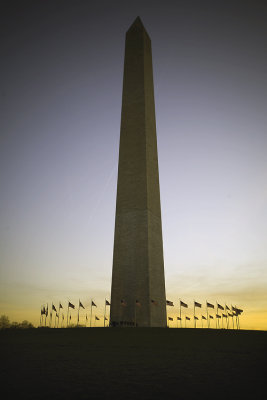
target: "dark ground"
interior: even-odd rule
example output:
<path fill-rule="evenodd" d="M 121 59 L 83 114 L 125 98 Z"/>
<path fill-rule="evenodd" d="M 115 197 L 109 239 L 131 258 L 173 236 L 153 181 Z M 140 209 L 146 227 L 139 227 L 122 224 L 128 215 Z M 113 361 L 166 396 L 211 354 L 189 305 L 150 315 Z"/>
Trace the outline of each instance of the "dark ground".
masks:
<path fill-rule="evenodd" d="M 4 330 L 0 332 L 1 370 L 1 392 L 8 390 L 5 399 L 22 397 L 32 399 L 147 399 L 163 398 L 192 399 L 198 398 L 259 399 L 267 399 L 267 365 L 266 361 L 267 349 L 267 331 L 246 331 L 194 329 L 179 329 L 87 328 L 81 329 L 50 329 Z"/>

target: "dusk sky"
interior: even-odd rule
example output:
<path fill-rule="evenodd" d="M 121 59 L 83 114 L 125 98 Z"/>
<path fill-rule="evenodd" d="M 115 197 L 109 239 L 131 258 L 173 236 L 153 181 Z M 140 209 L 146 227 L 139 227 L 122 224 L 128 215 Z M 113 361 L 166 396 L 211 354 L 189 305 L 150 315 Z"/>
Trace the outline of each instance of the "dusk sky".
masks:
<path fill-rule="evenodd" d="M 62 302 L 65 313 L 68 300 L 78 306 L 79 297 L 89 313 L 91 298 L 98 306 L 94 312 L 101 317 L 99 325 L 103 324 L 104 298 L 110 298 L 115 215 L 125 33 L 138 15 L 152 39 L 152 46 L 165 271 L 167 298 L 174 302 L 175 308 L 168 308 L 169 315 L 178 315 L 179 297 L 190 305 L 188 315 L 192 314 L 193 301 L 236 305 L 245 311 L 240 320 L 242 329 L 267 329 L 267 56 L 267 1 L 215 1 L 78 1 L 36 0 L 32 1 L 5 1 L 0 16 L 1 35 L 0 136 L 0 315 L 5 314 L 13 321 L 29 320 L 38 326 L 41 305 Z"/>

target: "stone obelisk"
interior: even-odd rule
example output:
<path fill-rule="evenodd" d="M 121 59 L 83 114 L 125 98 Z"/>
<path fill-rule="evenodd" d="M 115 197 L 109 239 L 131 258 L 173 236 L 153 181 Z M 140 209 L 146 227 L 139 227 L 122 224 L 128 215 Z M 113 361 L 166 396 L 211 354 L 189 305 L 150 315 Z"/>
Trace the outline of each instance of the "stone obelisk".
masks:
<path fill-rule="evenodd" d="M 112 280 L 110 320 L 110 326 L 166 327 L 166 303 L 164 269 L 161 215 L 158 164 L 154 96 L 152 62 L 151 41 L 139 16 L 126 33 L 123 87 L 120 140 L 117 195 Z"/>

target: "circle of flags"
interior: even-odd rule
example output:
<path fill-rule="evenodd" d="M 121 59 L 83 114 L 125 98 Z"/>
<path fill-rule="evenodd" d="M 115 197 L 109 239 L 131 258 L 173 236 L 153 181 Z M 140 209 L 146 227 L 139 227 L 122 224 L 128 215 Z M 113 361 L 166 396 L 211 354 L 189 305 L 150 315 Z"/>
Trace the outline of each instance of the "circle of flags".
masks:
<path fill-rule="evenodd" d="M 211 328 L 211 320 L 215 320 L 215 326 L 218 330 L 219 328 L 228 329 L 232 328 L 235 329 L 240 329 L 240 321 L 239 317 L 243 312 L 243 310 L 235 306 L 230 307 L 226 304 L 223 306 L 217 302 L 213 304 L 207 301 L 205 305 L 194 300 L 193 303 L 193 316 L 189 318 L 188 313 L 181 311 L 185 308 L 188 309 L 188 304 L 180 299 L 179 302 L 179 314 L 176 318 L 168 317 L 168 322 L 176 321 L 176 327 L 186 327 L 186 323 L 192 319 L 194 324 L 195 329 L 197 327 L 197 323 L 201 323 L 200 328 Z M 166 300 L 166 306 L 170 306 L 174 307 L 174 303 L 172 301 Z M 196 308 L 200 308 L 202 312 L 197 315 Z"/>
<path fill-rule="evenodd" d="M 104 306 L 104 317 L 95 314 L 93 318 L 93 308 L 97 308 L 97 304 L 91 299 L 90 306 L 90 315 L 87 311 L 86 308 L 79 298 L 78 306 L 76 307 L 72 302 L 68 301 L 66 306 L 63 307 L 61 301 L 57 307 L 52 301 L 51 307 L 47 304 L 41 306 L 40 327 L 61 328 L 65 327 L 82 326 L 88 326 L 92 327 L 92 323 L 94 320 L 94 326 L 96 326 L 96 321 L 100 321 L 103 317 L 104 327 L 109 319 L 109 315 L 107 313 L 107 307 L 111 305 L 109 300 L 105 299 Z M 83 312 L 81 316 L 81 310 L 85 310 L 85 316 Z M 90 316 L 88 319 L 88 313 Z"/>
<path fill-rule="evenodd" d="M 167 326 L 180 328 L 188 326 L 188 321 L 193 321 L 194 327 L 209 328 L 214 327 L 218 329 L 240 329 L 240 317 L 243 312 L 243 310 L 235 306 L 222 305 L 217 302 L 213 304 L 207 301 L 203 304 L 193 300 L 193 315 L 189 315 L 188 310 L 188 304 L 179 299 L 178 307 L 179 307 L 178 315 L 167 316 Z M 41 306 L 40 327 L 53 327 L 58 328 L 75 326 L 75 322 L 70 321 L 76 321 L 76 326 L 96 326 L 96 322 L 103 320 L 103 327 L 109 326 L 109 316 L 107 312 L 108 308 L 111 304 L 109 300 L 105 299 L 104 304 L 104 313 L 100 317 L 101 312 L 97 314 L 93 312 L 97 307 L 95 301 L 91 299 L 90 304 L 90 314 L 79 298 L 77 307 L 69 300 L 65 308 L 60 301 L 57 307 L 52 301 L 51 307 L 47 304 Z M 142 302 L 137 298 L 135 301 L 135 309 L 142 306 Z M 166 307 L 174 307 L 174 302 L 166 299 Z M 127 303 L 125 299 L 121 299 L 120 303 L 122 307 L 127 307 Z M 154 299 L 151 299 L 151 304 L 156 307 L 159 303 Z M 135 321 L 133 325 L 136 326 L 136 312 L 135 315 Z M 80 315 L 81 310 L 85 311 Z M 198 313 L 197 309 L 202 309 Z"/>

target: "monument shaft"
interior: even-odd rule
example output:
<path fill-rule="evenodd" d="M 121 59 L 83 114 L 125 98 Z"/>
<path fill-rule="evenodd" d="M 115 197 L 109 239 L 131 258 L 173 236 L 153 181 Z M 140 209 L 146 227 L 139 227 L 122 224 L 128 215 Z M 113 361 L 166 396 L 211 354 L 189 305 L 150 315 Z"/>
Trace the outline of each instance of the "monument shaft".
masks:
<path fill-rule="evenodd" d="M 123 88 L 120 141 L 117 195 L 113 263 L 111 297 L 110 326 L 166 327 L 166 303 L 163 252 L 160 199 L 158 165 L 156 130 L 154 96 L 152 62 L 151 41 L 139 17 L 137 18 L 126 34 Z"/>

